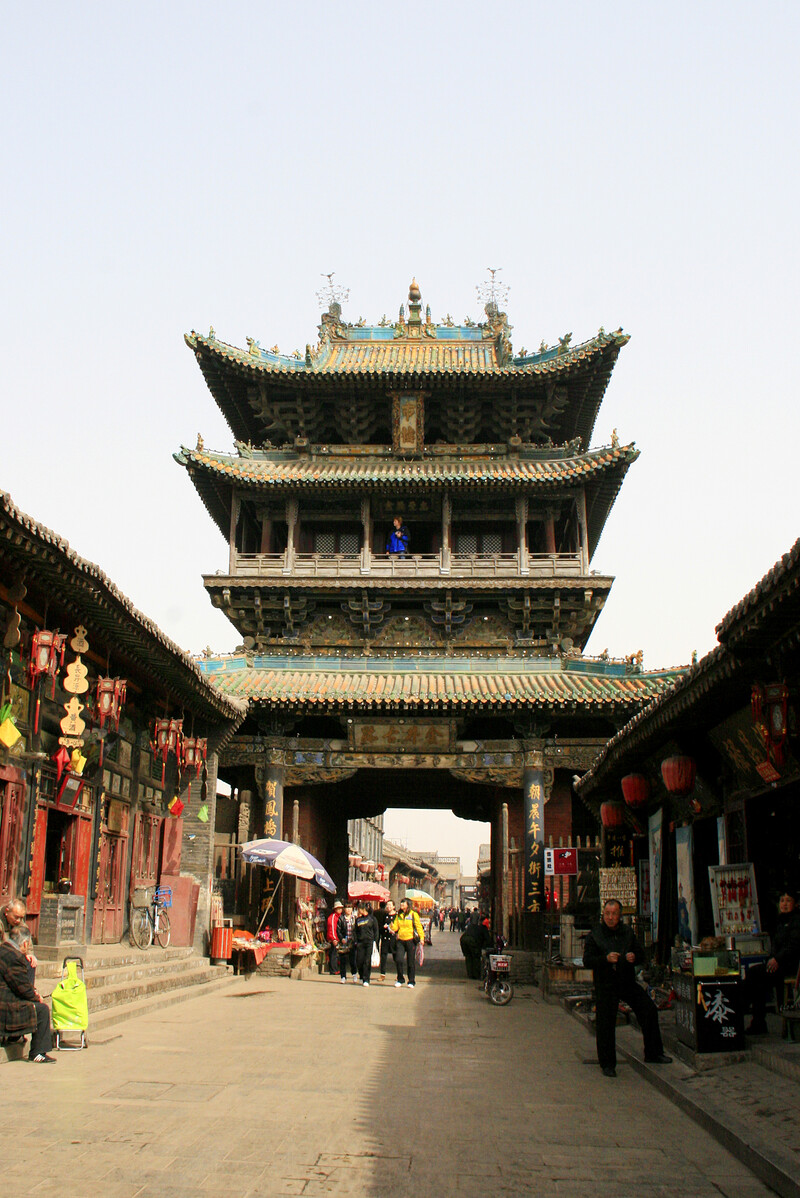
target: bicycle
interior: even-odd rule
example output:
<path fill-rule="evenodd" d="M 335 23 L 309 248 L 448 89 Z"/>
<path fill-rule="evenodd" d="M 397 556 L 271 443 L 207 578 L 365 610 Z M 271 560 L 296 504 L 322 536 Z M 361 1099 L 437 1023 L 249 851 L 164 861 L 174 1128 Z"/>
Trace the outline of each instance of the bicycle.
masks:
<path fill-rule="evenodd" d="M 131 920 L 130 931 L 131 943 L 141 949 L 148 949 L 155 940 L 159 946 L 165 949 L 169 946 L 171 933 L 169 917 L 165 909 L 172 905 L 172 889 L 168 887 L 155 887 L 151 906 L 136 909 Z"/>

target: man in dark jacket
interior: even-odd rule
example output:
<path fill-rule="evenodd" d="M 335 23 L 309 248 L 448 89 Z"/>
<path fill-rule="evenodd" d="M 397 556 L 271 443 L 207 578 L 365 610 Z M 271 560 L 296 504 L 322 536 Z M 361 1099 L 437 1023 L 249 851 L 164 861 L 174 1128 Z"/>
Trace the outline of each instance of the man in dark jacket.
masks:
<path fill-rule="evenodd" d="M 356 955 L 356 965 L 359 977 L 363 986 L 370 986 L 371 962 L 373 947 L 377 942 L 380 934 L 377 920 L 366 902 L 362 901 L 358 906 L 353 931 Z"/>
<path fill-rule="evenodd" d="M 32 970 L 24 954 L 31 948 L 31 936 L 28 927 L 21 923 L 16 926 L 0 946 L 0 1038 L 17 1038 L 32 1031 L 29 1060 L 34 1063 L 55 1063 L 55 1059 L 47 1055 L 52 1043 L 49 1007 L 39 998 L 31 979 Z"/>
<path fill-rule="evenodd" d="M 643 961 L 644 953 L 631 928 L 621 922 L 621 903 L 614 898 L 604 904 L 601 922 L 589 934 L 585 943 L 583 964 L 593 970 L 596 1001 L 596 1036 L 598 1060 L 605 1077 L 616 1077 L 616 1057 L 615 1036 L 617 1015 L 620 999 L 634 1011 L 643 1034 L 645 1062 L 668 1065 L 672 1059 L 664 1054 L 657 1009 L 645 991 L 635 980 L 635 966 Z"/>
<path fill-rule="evenodd" d="M 746 994 L 751 1003 L 752 1019 L 746 1031 L 750 1035 L 762 1035 L 768 1032 L 765 1015 L 766 1002 L 775 986 L 780 997 L 784 980 L 795 978 L 800 967 L 800 911 L 796 907 L 795 895 L 787 892 L 779 897 L 779 913 L 771 944 L 771 954 L 765 966 L 761 965 L 751 966 L 747 971 L 745 984 Z"/>
<path fill-rule="evenodd" d="M 474 923 L 470 922 L 460 938 L 460 946 L 465 959 L 467 978 L 481 979 L 481 960 L 483 950 L 491 946 L 491 934 L 485 924 L 476 919 Z"/>

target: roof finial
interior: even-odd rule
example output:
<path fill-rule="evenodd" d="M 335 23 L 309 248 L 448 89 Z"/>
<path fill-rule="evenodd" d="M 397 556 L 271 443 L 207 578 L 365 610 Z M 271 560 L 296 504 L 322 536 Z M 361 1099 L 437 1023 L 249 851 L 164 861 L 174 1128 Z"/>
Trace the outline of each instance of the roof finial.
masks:
<path fill-rule="evenodd" d="M 490 276 L 490 280 L 476 286 L 476 290 L 479 302 L 483 304 L 487 315 L 495 315 L 502 307 L 506 307 L 509 290 L 508 286 L 495 278 L 502 268 L 486 268 Z"/>
<path fill-rule="evenodd" d="M 409 310 L 409 327 L 421 325 L 421 291 L 414 277 L 410 285 L 408 294 Z"/>
<path fill-rule="evenodd" d="M 345 288 L 341 286 L 333 284 L 332 280 L 335 272 L 322 272 L 322 276 L 328 280 L 327 285 L 323 286 L 316 294 L 321 308 L 327 308 L 332 312 L 334 303 L 339 305 L 339 310 L 349 297 L 349 288 Z"/>

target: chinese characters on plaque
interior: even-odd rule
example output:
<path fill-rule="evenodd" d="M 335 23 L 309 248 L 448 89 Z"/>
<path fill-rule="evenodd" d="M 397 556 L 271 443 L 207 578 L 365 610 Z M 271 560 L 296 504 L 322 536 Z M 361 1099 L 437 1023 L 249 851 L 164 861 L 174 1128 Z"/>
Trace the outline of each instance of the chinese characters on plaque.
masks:
<path fill-rule="evenodd" d="M 636 870 L 631 867 L 616 867 L 614 868 L 600 868 L 599 873 L 599 880 L 600 902 L 601 910 L 605 903 L 611 899 L 618 899 L 622 906 L 623 913 L 629 914 L 636 913 L 637 907 L 637 889 Z"/>
<path fill-rule="evenodd" d="M 535 915 L 544 911 L 544 821 L 543 817 L 544 801 L 544 778 L 542 769 L 526 768 L 524 774 L 525 856 L 525 909 L 528 914 Z"/>

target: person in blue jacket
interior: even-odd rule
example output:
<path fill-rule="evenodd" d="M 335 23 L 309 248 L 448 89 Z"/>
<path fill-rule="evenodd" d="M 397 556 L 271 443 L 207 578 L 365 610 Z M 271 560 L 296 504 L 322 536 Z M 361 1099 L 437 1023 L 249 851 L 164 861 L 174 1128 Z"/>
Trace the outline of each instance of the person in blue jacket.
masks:
<path fill-rule="evenodd" d="M 397 555 L 403 557 L 406 555 L 409 541 L 409 532 L 406 526 L 404 525 L 400 516 L 393 517 L 393 527 L 389 535 L 387 542 L 386 550 L 388 555 Z"/>

